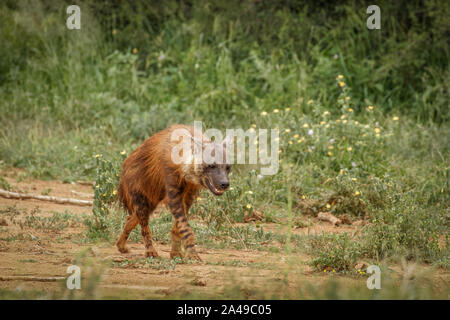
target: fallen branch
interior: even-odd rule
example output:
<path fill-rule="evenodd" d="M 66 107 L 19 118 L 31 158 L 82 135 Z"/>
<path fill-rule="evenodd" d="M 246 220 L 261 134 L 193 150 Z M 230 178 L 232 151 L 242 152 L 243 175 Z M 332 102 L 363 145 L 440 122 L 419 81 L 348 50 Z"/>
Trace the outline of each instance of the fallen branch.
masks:
<path fill-rule="evenodd" d="M 77 184 L 90 186 L 94 186 L 94 182 L 84 181 L 77 181 Z"/>
<path fill-rule="evenodd" d="M 74 191 L 76 190 L 71 190 L 71 194 L 72 193 L 75 195 L 87 198 L 92 198 L 95 196 L 92 194 L 80 192 Z"/>
<path fill-rule="evenodd" d="M 319 220 L 326 221 L 331 223 L 335 226 L 339 225 L 343 222 L 341 220 L 335 217 L 335 216 L 328 212 L 319 212 L 318 216 L 317 216 Z"/>
<path fill-rule="evenodd" d="M 7 191 L 0 188 L 0 196 L 7 198 L 24 200 L 27 199 L 33 199 L 52 202 L 60 204 L 70 204 L 84 206 L 93 206 L 93 201 L 89 200 L 82 200 L 70 198 L 61 198 L 52 196 L 48 196 L 32 194 L 28 194 L 16 192 Z"/>
<path fill-rule="evenodd" d="M 4 276 L 0 275 L 0 281 L 18 281 L 16 280 L 23 281 L 29 281 L 48 282 L 53 282 L 63 280 L 67 278 L 63 277 L 46 277 L 26 276 Z"/>

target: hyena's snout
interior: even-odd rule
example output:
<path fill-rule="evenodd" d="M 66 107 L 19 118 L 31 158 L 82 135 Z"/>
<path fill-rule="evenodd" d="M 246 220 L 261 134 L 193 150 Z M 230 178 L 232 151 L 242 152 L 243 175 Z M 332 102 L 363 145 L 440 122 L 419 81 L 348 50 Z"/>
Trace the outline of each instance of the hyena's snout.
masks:
<path fill-rule="evenodd" d="M 229 176 L 229 170 L 227 167 L 223 168 L 211 166 L 205 171 L 205 181 L 206 185 L 214 195 L 219 195 L 223 194 L 230 186 Z"/>
<path fill-rule="evenodd" d="M 219 188 L 224 191 L 228 189 L 230 185 L 229 179 L 227 178 L 223 179 L 221 179 L 218 184 Z"/>

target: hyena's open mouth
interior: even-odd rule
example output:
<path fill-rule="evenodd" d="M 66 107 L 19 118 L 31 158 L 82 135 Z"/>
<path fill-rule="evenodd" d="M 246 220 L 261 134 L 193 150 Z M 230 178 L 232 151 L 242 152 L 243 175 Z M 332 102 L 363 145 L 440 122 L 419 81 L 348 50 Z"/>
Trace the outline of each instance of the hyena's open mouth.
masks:
<path fill-rule="evenodd" d="M 226 190 L 219 189 L 214 186 L 213 185 L 210 180 L 211 179 L 205 178 L 204 181 L 204 183 L 214 195 L 221 196 L 225 191 Z"/>

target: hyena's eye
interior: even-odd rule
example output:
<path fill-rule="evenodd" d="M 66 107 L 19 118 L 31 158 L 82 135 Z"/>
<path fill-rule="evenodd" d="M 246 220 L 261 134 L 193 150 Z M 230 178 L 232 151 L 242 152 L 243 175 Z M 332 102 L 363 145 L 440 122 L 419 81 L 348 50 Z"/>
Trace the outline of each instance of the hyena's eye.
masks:
<path fill-rule="evenodd" d="M 216 165 L 214 164 L 210 164 L 209 163 L 208 168 L 212 169 L 216 168 Z"/>
<path fill-rule="evenodd" d="M 226 165 L 226 170 L 229 171 L 230 171 L 231 167 L 229 164 L 227 167 Z"/>

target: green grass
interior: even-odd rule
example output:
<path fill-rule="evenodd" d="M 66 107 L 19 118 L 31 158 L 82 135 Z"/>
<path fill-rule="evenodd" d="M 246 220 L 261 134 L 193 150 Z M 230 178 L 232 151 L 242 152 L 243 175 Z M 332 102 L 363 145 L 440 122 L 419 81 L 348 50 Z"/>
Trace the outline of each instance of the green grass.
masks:
<path fill-rule="evenodd" d="M 79 180 L 96 180 L 94 217 L 84 221 L 88 228 L 85 241 L 114 240 L 123 226 L 125 213 L 114 206 L 117 177 L 122 160 L 147 137 L 171 124 L 202 120 L 208 128 L 278 128 L 280 132 L 280 171 L 274 176 L 258 177 L 258 168 L 235 165 L 231 178 L 232 189 L 219 199 L 204 193 L 191 211 L 195 219 L 193 225 L 199 244 L 213 247 L 249 247 L 261 250 L 280 250 L 266 242 L 293 243 L 294 250 L 306 249 L 302 238 L 262 232 L 255 226 L 244 227 L 231 224 L 243 222 L 245 212 L 256 210 L 264 215 L 263 221 L 302 227 L 316 212 L 325 211 L 371 222 L 357 237 L 317 238 L 312 264 L 319 270 L 328 266 L 345 272 L 356 259 L 382 260 L 403 257 L 448 268 L 450 134 L 448 106 L 449 96 L 448 37 L 450 5 L 438 1 L 382 3 L 382 30 L 372 32 L 365 27 L 365 2 L 353 1 L 317 8 L 292 1 L 284 1 L 285 7 L 275 3 L 248 1 L 214 1 L 191 6 L 184 2 L 142 4 L 126 1 L 111 7 L 91 0 L 82 4 L 82 30 L 70 31 L 65 28 L 65 8 L 68 2 L 38 1 L 5 1 L 0 6 L 0 165 L 2 171 L 12 167 L 24 168 L 27 176 L 45 179 L 58 179 L 68 182 Z M 170 215 L 165 215 L 150 223 L 155 239 L 169 243 Z M 44 227 L 65 228 L 63 220 L 36 221 Z M 0 176 L 0 186 L 8 190 L 11 186 Z M 134 230 L 130 239 L 139 240 L 139 230 Z"/>

